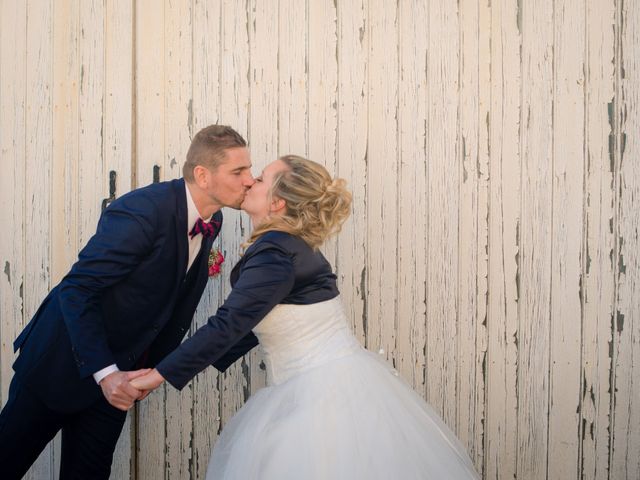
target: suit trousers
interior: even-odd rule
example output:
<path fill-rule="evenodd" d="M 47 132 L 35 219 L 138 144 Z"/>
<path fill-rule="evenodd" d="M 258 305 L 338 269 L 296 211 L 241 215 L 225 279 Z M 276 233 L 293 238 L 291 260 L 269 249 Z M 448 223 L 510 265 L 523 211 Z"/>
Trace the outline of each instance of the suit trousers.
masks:
<path fill-rule="evenodd" d="M 10 480 L 21 479 L 45 447 L 54 437 L 58 431 L 62 430 L 60 480 L 93 479 L 109 479 L 114 450 L 126 418 L 126 413 L 112 406 L 102 397 L 91 406 L 79 412 L 63 414 L 49 409 L 28 387 L 24 385 L 14 376 L 10 388 L 8 400 L 0 414 L 0 478 Z"/>

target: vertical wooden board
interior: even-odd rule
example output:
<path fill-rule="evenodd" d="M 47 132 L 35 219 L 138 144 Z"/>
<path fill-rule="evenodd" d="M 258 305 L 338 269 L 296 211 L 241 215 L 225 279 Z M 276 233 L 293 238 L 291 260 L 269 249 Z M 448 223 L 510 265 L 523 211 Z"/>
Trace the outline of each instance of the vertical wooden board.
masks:
<path fill-rule="evenodd" d="M 279 154 L 278 143 L 278 12 L 273 5 L 256 0 L 252 0 L 249 7 L 249 25 L 250 67 L 249 76 L 250 83 L 249 134 L 250 148 L 254 174 L 259 175 L 264 167 L 269 163 L 277 159 Z"/>
<path fill-rule="evenodd" d="M 490 25 L 488 8 L 481 3 L 466 1 L 460 3 L 459 17 L 460 21 L 460 103 L 458 113 L 459 204 L 458 277 L 458 332 L 457 421 L 459 437 L 480 470 L 483 456 L 485 384 L 483 374 L 483 366 L 486 359 L 486 320 L 488 221 L 488 179 L 487 120 L 490 99 L 489 80 L 490 53 L 489 34 Z"/>
<path fill-rule="evenodd" d="M 53 30 L 53 46 L 52 91 L 53 113 L 52 124 L 53 132 L 51 146 L 52 168 L 50 212 L 52 217 L 50 238 L 51 246 L 50 250 L 51 286 L 56 285 L 66 273 L 77 258 L 78 246 L 78 215 L 79 199 L 77 195 L 78 190 L 79 132 L 79 95 L 80 73 L 79 42 L 79 2 L 75 0 L 58 1 L 53 10 L 52 26 Z M 60 458 L 60 434 L 53 443 L 53 460 L 51 468 L 54 475 L 59 470 Z"/>
<path fill-rule="evenodd" d="M 427 5 L 419 0 L 399 4 L 398 21 L 400 35 L 399 39 L 398 128 L 398 151 L 399 155 L 398 176 L 398 220 L 399 224 L 398 247 L 398 282 L 397 331 L 395 353 L 396 367 L 402 377 L 406 379 L 421 396 L 425 395 L 426 297 L 426 167 L 426 96 L 427 12 Z"/>
<path fill-rule="evenodd" d="M 0 278 L 0 404 L 4 405 L 8 397 L 9 386 L 13 375 L 12 365 L 15 359 L 12 343 L 25 325 L 24 308 L 25 253 L 24 225 L 23 220 L 26 201 L 24 193 L 27 173 L 25 167 L 26 150 L 25 119 L 27 93 L 26 88 L 26 36 L 27 8 L 25 2 L 0 2 L 0 76 L 12 81 L 0 81 L 0 160 L 4 172 L 0 177 L 0 217 L 3 227 L 0 231 L 0 264 L 2 271 Z"/>
<path fill-rule="evenodd" d="M 520 136 L 522 153 L 520 247 L 519 309 L 518 410 L 518 442 L 517 478 L 536 479 L 544 478 L 547 473 L 549 394 L 550 306 L 552 227 L 551 209 L 552 203 L 552 159 L 553 131 L 552 104 L 549 100 L 553 86 L 553 2 L 543 0 L 522 5 L 522 78 L 528 80 L 522 84 L 522 102 Z"/>
<path fill-rule="evenodd" d="M 249 41 L 249 115 L 248 136 L 254 175 L 259 176 L 265 166 L 279 157 L 278 142 L 278 65 L 279 31 L 278 8 L 272 3 L 253 0 L 248 7 Z M 249 389 L 252 393 L 266 384 L 266 371 L 261 359 L 261 354 L 259 346 L 248 356 L 250 382 Z M 252 227 L 247 217 L 243 215 L 245 228 L 238 234 L 245 240 L 250 234 Z"/>
<path fill-rule="evenodd" d="M 164 86 L 165 114 L 164 120 L 165 146 L 163 170 L 165 180 L 182 177 L 182 169 L 190 143 L 192 123 L 192 81 L 193 77 L 192 64 L 193 45 L 192 28 L 192 2 L 177 2 L 165 0 L 165 82 Z M 170 386 L 166 387 L 164 420 L 166 425 L 165 475 L 169 478 L 185 478 L 189 476 L 190 462 L 192 455 L 192 413 L 193 407 L 192 384 L 188 384 L 183 390 L 179 391 Z"/>
<path fill-rule="evenodd" d="M 456 391 L 458 316 L 456 300 L 458 288 L 458 195 L 459 171 L 457 132 L 457 118 L 459 91 L 459 33 L 457 4 L 435 2 L 429 4 L 427 74 L 428 92 L 427 96 L 428 132 L 426 148 L 428 153 L 427 186 L 428 197 L 427 250 L 427 399 L 444 418 L 445 422 L 456 431 Z"/>
<path fill-rule="evenodd" d="M 307 2 L 298 0 L 279 0 L 278 5 L 279 10 L 278 45 L 278 72 L 279 76 L 278 107 L 278 117 L 279 155 L 290 154 L 306 156 L 308 147 L 307 140 L 307 126 L 308 122 L 307 109 L 307 70 L 308 66 L 307 51 Z"/>
<path fill-rule="evenodd" d="M 135 186 L 139 187 L 150 184 L 153 180 L 153 170 L 155 166 L 160 167 L 160 181 L 165 180 L 164 160 L 165 156 L 165 19 L 164 2 L 160 7 L 156 0 L 140 1 L 135 2 L 135 34 L 134 38 L 135 78 L 134 144 Z M 155 391 L 135 407 L 136 450 L 135 457 L 137 478 L 165 478 L 165 441 L 167 434 L 164 403 L 166 390 L 170 388 L 165 386 Z"/>
<path fill-rule="evenodd" d="M 476 295 L 478 296 L 476 315 L 475 383 L 475 400 L 477 404 L 474 410 L 474 438 L 470 453 L 478 472 L 482 475 L 485 470 L 487 393 L 488 330 L 489 260 L 489 242 L 490 172 L 490 134 L 491 88 L 491 5 L 481 3 L 479 10 L 479 82 L 478 103 L 479 113 L 477 121 L 478 137 L 478 173 L 479 177 L 478 194 L 478 258 Z"/>
<path fill-rule="evenodd" d="M 115 171 L 117 175 L 117 185 L 116 196 L 121 196 L 131 190 L 133 185 L 132 168 L 132 147 L 133 113 L 132 108 L 133 86 L 133 3 L 129 0 L 118 0 L 105 3 L 105 30 L 104 34 L 105 76 L 104 119 L 103 131 L 104 139 L 104 159 L 106 171 Z M 132 478 L 136 471 L 132 467 L 135 459 L 133 450 L 135 446 L 135 414 L 128 415 L 116 448 L 112 465 L 112 477 L 120 479 Z M 100 199 L 96 198 L 94 202 L 98 203 Z"/>
<path fill-rule="evenodd" d="M 308 46 L 307 57 L 308 82 L 307 91 L 308 100 L 307 109 L 307 154 L 310 159 L 324 165 L 333 177 L 337 174 L 337 105 L 338 97 L 337 84 L 338 80 L 337 47 L 337 14 L 336 5 L 330 2 L 316 2 L 310 1 L 308 5 L 306 37 Z M 336 271 L 340 269 L 337 263 L 337 241 L 335 237 L 328 240 L 321 250 Z"/>
<path fill-rule="evenodd" d="M 617 25 L 620 36 L 617 52 L 618 82 L 615 105 L 615 112 L 618 129 L 617 148 L 617 159 L 619 171 L 617 184 L 618 204 L 616 251 L 615 255 L 617 288 L 615 319 L 613 368 L 614 382 L 613 423 L 611 445 L 610 478 L 631 479 L 640 477 L 640 410 L 636 404 L 640 398 L 640 265 L 638 232 L 640 228 L 640 145 L 638 137 L 640 126 L 640 8 L 636 2 L 620 2 Z"/>
<path fill-rule="evenodd" d="M 615 238 L 613 229 L 615 212 L 614 172 L 613 151 L 609 151 L 610 139 L 614 137 L 613 112 L 612 103 L 615 93 L 614 62 L 614 41 L 615 1 L 610 1 L 605 5 L 600 1 L 589 0 L 586 5 L 586 40 L 585 157 L 584 241 L 585 249 L 583 261 L 584 274 L 582 286 L 582 348 L 581 407 L 580 411 L 581 441 L 580 475 L 585 479 L 607 478 L 609 467 L 610 416 L 611 395 L 610 386 L 611 362 L 609 346 L 612 339 L 612 320 L 614 316 L 615 260 L 614 250 Z"/>
<path fill-rule="evenodd" d="M 520 228 L 521 160 L 519 139 L 521 106 L 520 91 L 522 80 L 520 68 L 520 55 L 521 37 L 519 27 L 519 11 L 516 4 L 508 2 L 493 2 L 491 8 L 491 70 L 490 74 L 491 103 L 489 116 L 484 119 L 489 130 L 489 232 L 488 255 L 489 259 L 487 328 L 488 336 L 486 372 L 487 384 L 487 398 L 485 458 L 484 478 L 511 479 L 516 476 L 518 397 L 517 399 L 518 315 L 520 262 L 519 235 Z"/>
<path fill-rule="evenodd" d="M 82 249 L 95 232 L 97 222 L 101 213 L 101 203 L 109 194 L 109 184 L 108 171 L 105 165 L 104 138 L 104 100 L 106 67 L 105 62 L 105 13 L 103 1 L 79 2 L 79 67 L 80 71 L 78 107 L 78 142 L 77 197 L 77 249 Z"/>
<path fill-rule="evenodd" d="M 193 121 L 192 128 L 192 136 L 208 125 L 218 123 L 219 108 L 220 32 L 220 2 L 199 1 L 193 4 L 193 99 L 191 113 Z M 192 456 L 190 468 L 190 478 L 198 479 L 205 477 L 212 447 L 220 427 L 219 402 L 219 393 L 217 389 L 218 373 L 214 368 L 208 368 L 193 379 L 192 384 L 193 409 L 192 414 Z M 197 328 L 205 324 L 209 316 L 214 314 L 219 304 L 219 291 L 223 282 L 228 281 L 228 277 L 223 275 L 209 281 L 194 317 L 193 328 Z M 228 276 L 233 264 L 226 258 L 222 269 Z"/>
<path fill-rule="evenodd" d="M 53 157 L 51 149 L 53 138 L 53 107 L 52 103 L 54 54 L 53 49 L 53 2 L 29 2 L 27 6 L 26 37 L 26 79 L 25 132 L 25 157 L 24 164 L 26 173 L 24 195 L 25 268 L 24 295 L 24 320 L 28 323 L 51 287 L 50 263 L 51 245 L 50 241 L 52 214 L 49 208 L 52 192 Z M 54 444 L 50 443 L 44 450 L 25 477 L 29 479 L 54 478 Z"/>
<path fill-rule="evenodd" d="M 66 0 L 57 3 L 54 13 L 54 29 L 53 48 L 55 59 L 53 66 L 53 122 L 54 134 L 52 139 L 53 173 L 51 209 L 53 215 L 51 241 L 52 245 L 51 265 L 52 285 L 57 284 L 77 258 L 78 248 L 77 238 L 78 192 L 78 181 L 79 99 L 80 71 L 79 45 L 79 12 L 80 6 L 78 0 Z"/>
<path fill-rule="evenodd" d="M 218 123 L 219 108 L 220 42 L 221 25 L 220 20 L 220 0 L 209 1 L 205 0 L 195 0 L 193 6 L 193 63 L 192 67 L 193 71 L 192 85 L 193 93 L 193 100 L 190 112 L 191 121 L 192 137 L 201 129 L 209 125 Z M 186 159 L 186 150 L 182 160 Z"/>
<path fill-rule="evenodd" d="M 192 457 L 190 461 L 190 478 L 199 479 L 205 477 L 211 452 L 221 428 L 220 419 L 220 395 L 217 387 L 220 375 L 214 368 L 208 368 L 196 376 L 191 383 L 192 387 L 193 408 L 192 413 L 192 434 L 191 439 Z M 220 303 L 219 289 L 222 282 L 228 281 L 228 272 L 210 280 L 204 292 L 194 318 L 194 329 L 205 324 L 210 315 L 214 315 Z M 232 265 L 226 265 L 226 260 L 222 271 L 230 271 Z"/>
<path fill-rule="evenodd" d="M 233 126 L 240 134 L 246 137 L 249 123 L 249 102 L 250 98 L 249 75 L 249 21 L 248 4 L 227 0 L 222 4 L 221 19 L 222 23 L 221 36 L 220 105 L 220 116 L 222 123 Z M 222 428 L 248 398 L 248 387 L 251 383 L 250 368 L 246 357 L 237 362 L 219 377 L 220 413 Z M 221 246 L 229 265 L 235 264 L 239 258 L 244 233 L 247 226 L 246 219 L 237 211 L 227 208 L 224 212 L 225 218 L 221 233 Z M 229 282 L 221 282 L 220 295 L 220 303 L 230 293 Z"/>
<path fill-rule="evenodd" d="M 578 478 L 579 432 L 581 344 L 581 293 L 583 246 L 584 158 L 584 119 L 585 15 L 584 2 L 571 0 L 555 2 L 553 14 L 554 35 L 553 50 L 553 143 L 552 178 L 551 301 L 549 397 L 548 474 L 555 478 Z"/>
<path fill-rule="evenodd" d="M 367 315 L 368 320 L 367 345 L 390 359 L 394 357 L 396 329 L 398 320 L 396 308 L 397 296 L 397 257 L 402 253 L 398 251 L 398 220 L 396 210 L 398 192 L 397 185 L 398 156 L 397 152 L 398 66 L 398 31 L 397 8 L 376 0 L 370 0 L 368 17 L 370 37 L 368 63 L 369 67 L 368 154 L 368 183 L 366 215 L 368 219 L 367 230 L 367 264 L 369 268 Z"/>
<path fill-rule="evenodd" d="M 104 54 L 105 42 L 103 1 L 93 0 L 89 2 L 81 2 L 79 23 L 80 37 L 80 80 L 78 153 L 79 157 L 78 168 L 78 250 L 82 249 L 96 230 L 97 222 L 101 213 L 102 201 L 109 196 L 109 173 L 104 162 L 104 132 L 103 127 L 105 76 L 105 61 Z"/>
<path fill-rule="evenodd" d="M 165 35 L 165 13 L 164 2 L 159 6 L 157 0 L 137 0 L 135 4 L 135 53 L 135 139 L 135 186 L 139 187 L 153 183 L 153 166 L 160 166 L 160 180 L 171 178 L 164 170 L 165 126 L 165 59 L 166 40 Z"/>
<path fill-rule="evenodd" d="M 338 128 L 337 139 L 338 161 L 338 176 L 348 179 L 353 197 L 352 216 L 337 239 L 339 256 L 337 262 L 340 266 L 339 284 L 341 288 L 341 296 L 356 336 L 362 341 L 366 341 L 367 323 L 368 274 L 366 261 L 367 255 L 367 219 L 366 215 L 368 171 L 367 159 L 368 77 L 369 24 L 367 18 L 368 0 L 361 0 L 354 2 L 337 4 L 338 66 Z"/>

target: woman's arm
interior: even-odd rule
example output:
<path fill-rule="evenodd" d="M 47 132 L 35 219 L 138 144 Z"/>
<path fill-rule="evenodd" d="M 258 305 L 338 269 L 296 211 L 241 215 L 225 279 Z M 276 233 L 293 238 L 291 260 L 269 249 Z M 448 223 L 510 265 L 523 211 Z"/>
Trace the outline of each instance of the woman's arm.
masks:
<path fill-rule="evenodd" d="M 294 284 L 294 270 L 290 254 L 278 245 L 269 243 L 265 245 L 246 259 L 238 278 L 229 296 L 214 316 L 210 317 L 207 323 L 156 366 L 157 372 L 177 389 L 181 389 L 198 373 L 218 360 L 243 338 L 279 303 L 289 294 Z"/>

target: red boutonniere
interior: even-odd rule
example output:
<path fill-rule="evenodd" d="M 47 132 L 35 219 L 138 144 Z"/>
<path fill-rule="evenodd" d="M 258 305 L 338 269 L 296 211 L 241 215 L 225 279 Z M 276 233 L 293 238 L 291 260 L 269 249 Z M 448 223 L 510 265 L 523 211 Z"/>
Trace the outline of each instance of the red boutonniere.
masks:
<path fill-rule="evenodd" d="M 221 266 L 224 261 L 224 257 L 219 249 L 214 246 L 209 253 L 208 262 L 208 274 L 210 278 L 215 277 L 221 273 Z"/>

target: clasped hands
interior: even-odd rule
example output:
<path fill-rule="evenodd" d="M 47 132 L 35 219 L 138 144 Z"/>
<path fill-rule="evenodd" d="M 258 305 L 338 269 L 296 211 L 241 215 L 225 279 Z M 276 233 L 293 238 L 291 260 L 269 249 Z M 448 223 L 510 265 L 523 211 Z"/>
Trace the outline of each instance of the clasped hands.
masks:
<path fill-rule="evenodd" d="M 100 381 L 100 386 L 105 397 L 110 404 L 116 408 L 125 411 L 129 410 L 133 405 L 137 401 L 143 400 L 149 393 L 163 383 L 164 379 L 156 369 L 141 369 L 134 371 L 120 371 L 112 372 Z"/>

